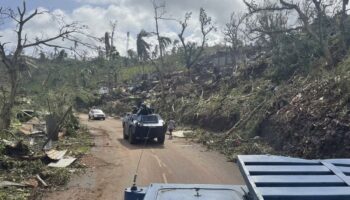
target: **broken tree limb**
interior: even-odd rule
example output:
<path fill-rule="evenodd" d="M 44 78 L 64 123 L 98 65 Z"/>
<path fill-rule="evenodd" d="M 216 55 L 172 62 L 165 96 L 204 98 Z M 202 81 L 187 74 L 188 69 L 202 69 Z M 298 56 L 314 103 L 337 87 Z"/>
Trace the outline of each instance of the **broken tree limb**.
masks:
<path fill-rule="evenodd" d="M 232 128 L 228 130 L 225 134 L 228 135 L 233 132 L 242 124 L 246 123 L 256 112 L 257 111 L 265 104 L 267 100 L 265 98 L 265 100 L 252 110 L 247 116 L 247 117 L 241 119 L 236 123 L 235 124 Z M 236 134 L 239 139 L 243 139 L 237 134 Z"/>
<path fill-rule="evenodd" d="M 37 174 L 36 177 L 39 182 L 44 186 L 47 187 L 48 186 L 46 182 Z"/>
<path fill-rule="evenodd" d="M 8 181 L 3 181 L 1 182 L 0 183 L 0 188 L 4 188 L 12 186 L 21 187 L 26 187 L 26 185 L 21 183 L 12 182 Z"/>
<path fill-rule="evenodd" d="M 58 140 L 58 133 L 60 129 L 61 129 L 64 124 L 64 121 L 68 115 L 72 110 L 72 106 L 71 105 L 60 119 L 55 115 L 49 115 L 46 121 L 47 121 L 47 126 L 48 138 L 47 143 L 50 139 L 53 140 Z"/>
<path fill-rule="evenodd" d="M 56 130 L 57 132 L 63 127 L 64 121 L 67 116 L 69 113 L 70 112 L 72 111 L 72 106 L 70 106 L 65 113 L 59 122 Z"/>
<path fill-rule="evenodd" d="M 12 136 L 16 139 L 18 140 L 18 137 L 16 136 L 15 135 L 12 131 L 5 129 L 2 130 L 4 131 L 11 134 L 11 136 Z"/>
<path fill-rule="evenodd" d="M 31 118 L 33 118 L 33 116 L 22 110 L 21 109 L 21 113 L 22 113 L 27 116 Z"/>

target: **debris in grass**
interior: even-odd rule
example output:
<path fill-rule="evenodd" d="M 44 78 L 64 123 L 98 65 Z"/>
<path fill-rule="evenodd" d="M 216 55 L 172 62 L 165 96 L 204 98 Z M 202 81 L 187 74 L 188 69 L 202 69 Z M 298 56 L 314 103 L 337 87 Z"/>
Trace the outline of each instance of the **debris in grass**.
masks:
<path fill-rule="evenodd" d="M 47 166 L 52 167 L 63 168 L 67 167 L 73 163 L 76 159 L 77 158 L 69 157 L 65 157 L 67 158 L 63 158 L 56 162 L 52 162 Z"/>
<path fill-rule="evenodd" d="M 48 158 L 50 158 L 52 160 L 59 160 L 63 158 L 67 151 L 67 150 L 58 151 L 53 149 L 51 150 L 50 150 L 46 152 L 45 152 Z"/>

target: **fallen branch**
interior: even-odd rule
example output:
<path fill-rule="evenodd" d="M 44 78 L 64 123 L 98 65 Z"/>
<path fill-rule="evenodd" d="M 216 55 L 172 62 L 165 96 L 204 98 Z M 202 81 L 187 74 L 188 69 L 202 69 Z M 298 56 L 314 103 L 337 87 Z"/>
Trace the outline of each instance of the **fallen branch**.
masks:
<path fill-rule="evenodd" d="M 2 130 L 4 131 L 11 134 L 14 138 L 18 140 L 19 138 L 14 135 L 14 133 L 9 130 L 5 129 Z"/>
<path fill-rule="evenodd" d="M 37 179 L 43 186 L 48 187 L 47 183 L 37 174 L 36 177 Z"/>
<path fill-rule="evenodd" d="M 232 128 L 228 130 L 225 134 L 228 135 L 233 132 L 242 124 L 243 124 L 249 120 L 254 115 L 256 111 L 260 109 L 266 102 L 268 100 L 265 100 L 256 107 L 248 114 L 246 118 L 243 118 L 241 119 L 236 123 L 235 124 Z M 236 134 L 239 139 L 243 139 L 237 134 Z"/>
<path fill-rule="evenodd" d="M 33 116 L 24 111 L 22 111 L 20 112 L 31 118 L 33 118 Z"/>
<path fill-rule="evenodd" d="M 63 127 L 64 123 L 65 120 L 69 113 L 70 112 L 72 111 L 72 106 L 70 106 L 67 110 L 64 115 L 61 119 L 57 125 L 55 132 L 56 130 L 57 132 Z"/>
<path fill-rule="evenodd" d="M 19 187 L 26 187 L 26 185 L 21 183 L 19 183 L 8 181 L 3 181 L 1 182 L 0 183 L 0 188 L 4 188 L 12 186 Z"/>

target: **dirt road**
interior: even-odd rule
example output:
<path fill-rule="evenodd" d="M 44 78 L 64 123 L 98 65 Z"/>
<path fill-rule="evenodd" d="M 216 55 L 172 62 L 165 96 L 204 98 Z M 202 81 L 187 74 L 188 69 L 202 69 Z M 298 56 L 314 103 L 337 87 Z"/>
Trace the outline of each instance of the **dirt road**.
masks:
<path fill-rule="evenodd" d="M 87 116 L 81 115 L 81 121 L 88 126 L 94 138 L 95 145 L 92 149 L 91 153 L 82 158 L 81 162 L 85 164 L 89 167 L 85 174 L 75 176 L 67 186 L 67 190 L 51 193 L 45 196 L 44 199 L 52 200 L 71 199 L 79 199 L 83 200 L 90 199 L 99 199 L 122 200 L 124 188 L 131 186 L 133 178 L 141 151 L 145 149 L 141 162 L 140 168 L 138 174 L 137 184 L 141 186 L 145 186 L 151 183 L 183 183 L 244 184 L 238 169 L 234 163 L 229 162 L 221 155 L 215 152 L 209 152 L 199 145 L 188 142 L 183 139 L 166 140 L 164 147 L 156 144 L 150 144 L 145 148 L 142 142 L 137 145 L 131 145 L 122 139 L 122 125 L 120 120 L 110 118 L 103 121 L 87 121 Z"/>

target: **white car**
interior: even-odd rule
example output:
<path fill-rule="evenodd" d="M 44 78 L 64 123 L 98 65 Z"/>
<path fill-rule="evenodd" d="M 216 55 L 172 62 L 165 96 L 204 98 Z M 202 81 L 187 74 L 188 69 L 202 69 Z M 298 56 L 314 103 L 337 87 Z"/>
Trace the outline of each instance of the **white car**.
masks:
<path fill-rule="evenodd" d="M 89 115 L 89 119 L 95 120 L 96 119 L 100 119 L 105 120 L 106 116 L 104 112 L 102 110 L 98 109 L 91 109 L 89 112 L 88 117 Z"/>

